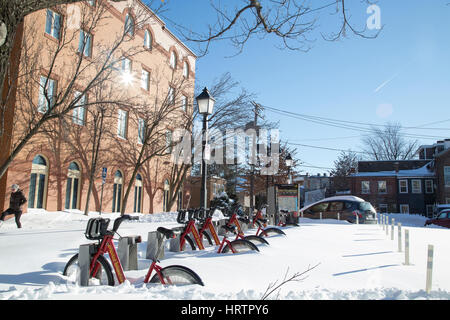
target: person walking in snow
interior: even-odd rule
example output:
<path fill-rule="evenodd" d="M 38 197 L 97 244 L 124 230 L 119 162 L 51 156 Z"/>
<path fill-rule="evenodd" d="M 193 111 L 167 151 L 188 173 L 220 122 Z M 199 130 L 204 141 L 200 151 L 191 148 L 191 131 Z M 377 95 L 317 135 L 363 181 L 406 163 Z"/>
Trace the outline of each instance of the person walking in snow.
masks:
<path fill-rule="evenodd" d="M 0 219 L 0 227 L 3 222 L 6 216 L 9 215 L 14 214 L 15 216 L 15 221 L 18 228 L 21 228 L 22 226 L 20 222 L 20 218 L 22 214 L 22 210 L 21 207 L 25 202 L 26 204 L 27 200 L 17 184 L 13 184 L 11 187 L 12 192 L 10 198 L 10 205 L 8 209 L 1 214 Z"/>

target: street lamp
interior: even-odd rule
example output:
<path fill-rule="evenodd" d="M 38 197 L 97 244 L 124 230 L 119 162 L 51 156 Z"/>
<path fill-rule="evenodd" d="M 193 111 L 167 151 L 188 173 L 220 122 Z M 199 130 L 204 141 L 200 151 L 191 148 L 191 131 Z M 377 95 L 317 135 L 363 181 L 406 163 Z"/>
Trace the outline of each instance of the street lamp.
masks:
<path fill-rule="evenodd" d="M 290 154 L 288 154 L 285 159 L 286 166 L 288 167 L 288 184 L 292 184 L 291 172 L 291 168 L 293 164 L 293 160 Z"/>
<path fill-rule="evenodd" d="M 207 207 L 207 189 L 206 191 L 207 175 L 205 153 L 207 138 L 207 133 L 208 129 L 207 122 L 207 117 L 213 113 L 213 109 L 215 100 L 211 95 L 206 87 L 205 87 L 200 95 L 199 94 L 196 98 L 199 110 L 199 113 L 203 115 L 202 141 L 202 172 L 201 195 L 201 206 L 206 209 Z"/>

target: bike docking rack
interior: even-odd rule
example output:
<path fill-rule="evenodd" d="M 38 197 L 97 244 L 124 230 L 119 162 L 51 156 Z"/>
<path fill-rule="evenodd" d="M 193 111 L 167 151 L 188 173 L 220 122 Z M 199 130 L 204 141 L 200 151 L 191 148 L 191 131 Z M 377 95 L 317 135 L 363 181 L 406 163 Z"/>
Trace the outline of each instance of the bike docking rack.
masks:
<path fill-rule="evenodd" d="M 114 272 L 119 284 L 127 280 L 124 271 L 137 268 L 137 243 L 141 242 L 141 236 L 135 236 L 121 237 L 119 240 L 119 250 L 116 251 L 113 240 L 113 237 L 116 233 L 122 221 L 127 220 L 140 219 L 137 217 L 132 217 L 127 214 L 116 219 L 112 229 L 108 230 L 110 219 L 100 218 L 92 218 L 88 222 L 85 235 L 88 240 L 96 240 L 99 242 L 79 246 L 79 253 L 75 255 L 69 260 L 64 269 L 63 274 L 70 279 L 75 277 L 81 286 L 96 285 L 106 285 L 115 286 L 115 281 Z M 200 277 L 192 270 L 186 267 L 179 265 L 171 265 L 166 267 L 162 267 L 156 263 L 164 256 L 164 238 L 174 238 L 175 234 L 172 230 L 161 227 L 157 228 L 156 245 L 154 252 L 146 251 L 152 262 L 144 278 L 144 283 L 157 283 L 170 285 L 183 284 L 193 284 L 204 285 Z M 105 257 L 106 253 L 110 257 L 110 263 Z"/>

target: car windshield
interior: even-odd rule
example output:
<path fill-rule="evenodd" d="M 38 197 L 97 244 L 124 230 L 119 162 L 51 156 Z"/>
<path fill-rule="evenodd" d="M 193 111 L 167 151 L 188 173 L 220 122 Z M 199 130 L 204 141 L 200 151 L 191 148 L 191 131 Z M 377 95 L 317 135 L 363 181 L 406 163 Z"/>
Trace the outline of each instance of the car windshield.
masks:
<path fill-rule="evenodd" d="M 372 205 L 368 202 L 361 202 L 359 205 L 359 209 L 362 211 L 370 211 L 375 212 L 375 210 Z"/>

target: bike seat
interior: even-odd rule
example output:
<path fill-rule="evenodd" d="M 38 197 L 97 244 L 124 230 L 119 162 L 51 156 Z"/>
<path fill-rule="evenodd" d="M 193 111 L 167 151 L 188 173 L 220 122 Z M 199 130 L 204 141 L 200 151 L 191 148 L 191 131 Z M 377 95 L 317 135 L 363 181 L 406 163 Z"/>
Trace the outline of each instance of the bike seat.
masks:
<path fill-rule="evenodd" d="M 259 221 L 263 223 L 267 223 L 267 219 L 259 218 L 258 217 L 258 221 Z"/>
<path fill-rule="evenodd" d="M 157 232 L 159 232 L 165 236 L 165 237 L 169 239 L 170 238 L 175 238 L 175 233 L 170 229 L 169 229 L 162 227 L 158 227 L 157 230 Z"/>

